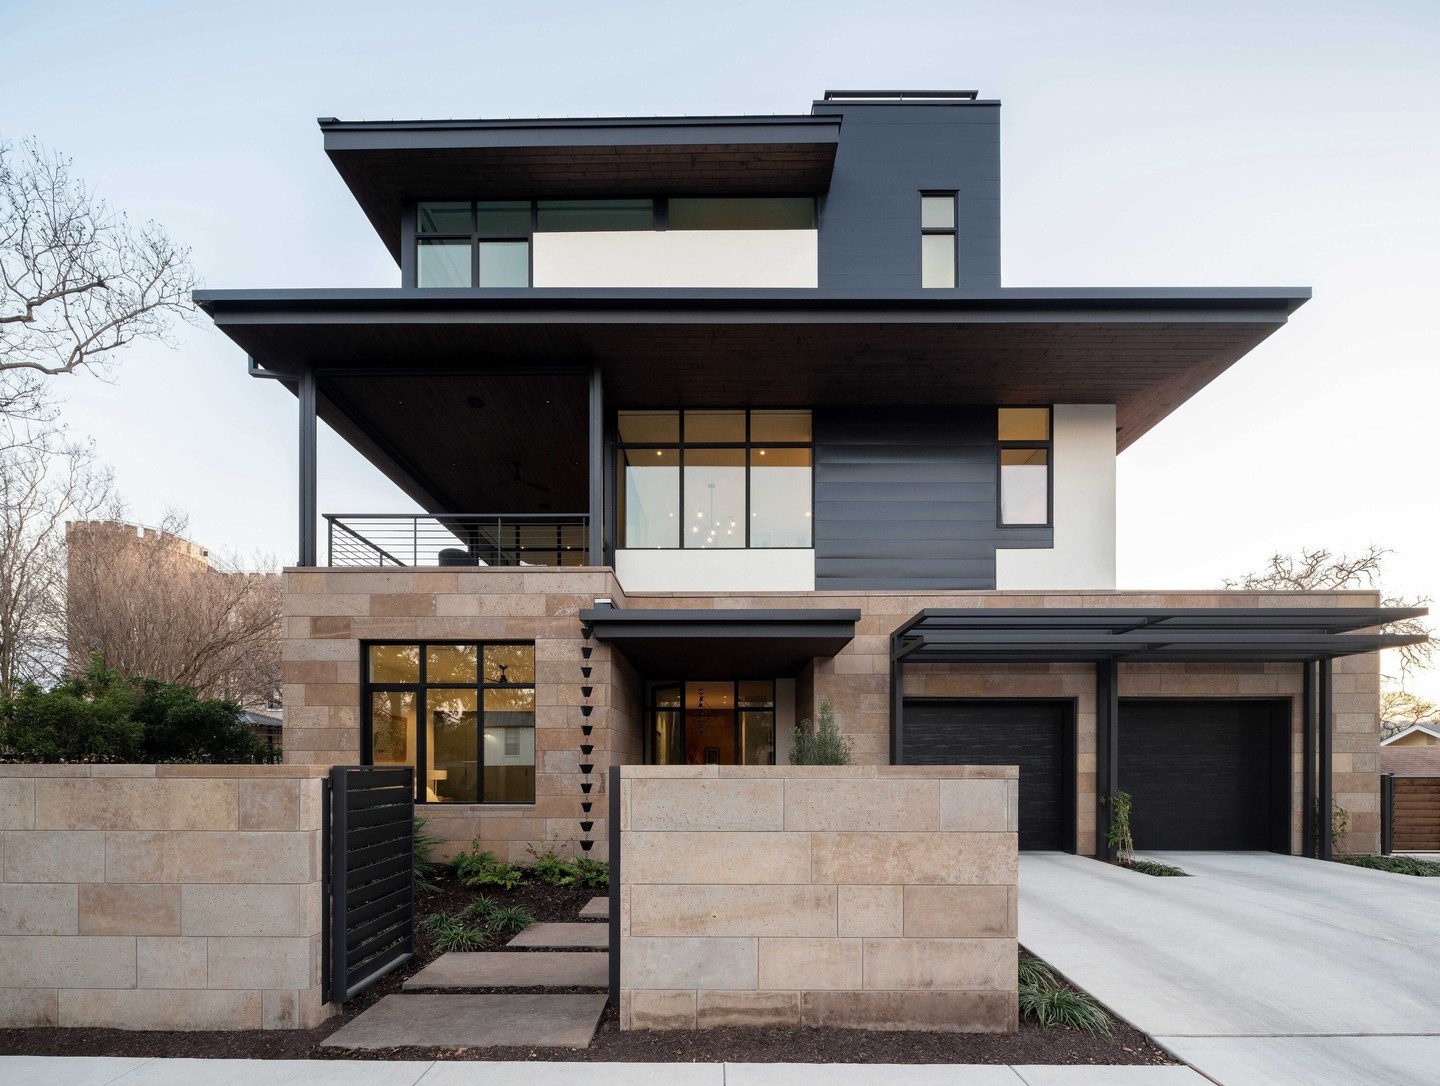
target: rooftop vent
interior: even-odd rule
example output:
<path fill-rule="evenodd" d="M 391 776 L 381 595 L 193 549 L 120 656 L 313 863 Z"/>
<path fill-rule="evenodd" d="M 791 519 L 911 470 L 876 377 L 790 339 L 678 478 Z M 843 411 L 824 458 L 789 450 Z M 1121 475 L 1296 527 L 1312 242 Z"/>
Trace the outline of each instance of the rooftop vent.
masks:
<path fill-rule="evenodd" d="M 978 98 L 978 90 L 825 90 L 824 101 L 946 101 L 963 100 L 972 101 Z"/>

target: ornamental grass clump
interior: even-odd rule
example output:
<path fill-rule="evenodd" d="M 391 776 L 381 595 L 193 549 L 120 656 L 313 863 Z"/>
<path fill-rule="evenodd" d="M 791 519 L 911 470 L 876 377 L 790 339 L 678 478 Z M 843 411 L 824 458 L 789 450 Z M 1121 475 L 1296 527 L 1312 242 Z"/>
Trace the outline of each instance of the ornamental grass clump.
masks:
<path fill-rule="evenodd" d="M 1399 856 L 1359 855 L 1340 858 L 1340 862 L 1359 867 L 1404 875 L 1420 877 L 1440 877 L 1440 862 L 1409 856 Z"/>
<path fill-rule="evenodd" d="M 1047 964 L 1039 959 L 1022 956 L 1018 962 L 1018 1001 L 1022 1019 L 1042 1028 L 1070 1028 L 1108 1038 L 1112 1036 L 1110 1018 L 1106 1011 L 1087 995 L 1064 986 Z"/>
<path fill-rule="evenodd" d="M 840 728 L 835 718 L 832 704 L 827 700 L 820 703 L 817 725 L 807 718 L 800 721 L 794 729 L 790 760 L 791 765 L 851 765 L 853 758 L 853 749 L 851 740 L 841 734 Z"/>

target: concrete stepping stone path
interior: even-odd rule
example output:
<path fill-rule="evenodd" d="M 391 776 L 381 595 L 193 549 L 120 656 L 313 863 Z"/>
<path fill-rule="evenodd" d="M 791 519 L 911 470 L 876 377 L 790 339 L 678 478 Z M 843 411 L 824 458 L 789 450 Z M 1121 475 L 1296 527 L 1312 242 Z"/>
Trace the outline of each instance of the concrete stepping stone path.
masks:
<path fill-rule="evenodd" d="M 583 907 L 579 914 L 582 920 L 609 920 L 609 897 L 594 897 Z"/>
<path fill-rule="evenodd" d="M 566 950 L 608 950 L 609 940 L 608 926 L 594 923 L 574 922 L 570 923 L 537 923 L 525 929 L 508 942 L 509 947 Z"/>
<path fill-rule="evenodd" d="M 444 954 L 403 984 L 402 990 L 408 992 L 424 989 L 514 987 L 588 987 L 605 988 L 608 984 L 608 955 L 588 952 L 559 952 L 546 953 L 456 952 Z"/>
<path fill-rule="evenodd" d="M 322 1042 L 324 1048 L 356 1050 L 402 1046 L 471 1047 L 519 1046 L 583 1048 L 589 1045 L 607 1001 L 604 994 L 510 994 L 482 995 L 452 994 L 404 994 L 387 996 Z"/>

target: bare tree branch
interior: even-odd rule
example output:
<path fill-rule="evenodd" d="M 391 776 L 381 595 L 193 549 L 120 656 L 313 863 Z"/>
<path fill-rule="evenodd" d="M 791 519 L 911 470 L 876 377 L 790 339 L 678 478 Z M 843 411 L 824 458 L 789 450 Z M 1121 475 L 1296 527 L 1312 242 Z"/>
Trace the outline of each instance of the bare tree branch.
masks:
<path fill-rule="evenodd" d="M 1226 579 L 1223 583 L 1226 589 L 1273 591 L 1327 591 L 1381 587 L 1384 558 L 1394 552 L 1373 544 L 1355 555 L 1333 552 L 1325 548 L 1302 548 L 1299 555 L 1273 554 L 1265 568 L 1234 579 Z M 1402 684 L 1414 671 L 1431 666 L 1437 648 L 1433 639 L 1398 649 Z M 1385 632 L 1432 637 L 1432 628 L 1428 622 L 1417 618 L 1388 623 Z M 1432 601 L 1427 597 L 1408 598 L 1384 596 L 1381 603 L 1387 607 L 1426 607 Z"/>
<path fill-rule="evenodd" d="M 190 295 L 197 282 L 188 250 L 176 246 L 156 223 L 148 222 L 134 229 L 125 214 L 114 212 L 71 175 L 71 163 L 28 139 L 17 146 L 0 141 L 0 373 L 21 371 L 45 377 L 82 371 L 104 372 L 123 348 L 139 338 L 169 343 L 173 318 L 189 319 L 193 312 Z M 0 390 L 0 414 L 5 412 L 5 395 Z"/>

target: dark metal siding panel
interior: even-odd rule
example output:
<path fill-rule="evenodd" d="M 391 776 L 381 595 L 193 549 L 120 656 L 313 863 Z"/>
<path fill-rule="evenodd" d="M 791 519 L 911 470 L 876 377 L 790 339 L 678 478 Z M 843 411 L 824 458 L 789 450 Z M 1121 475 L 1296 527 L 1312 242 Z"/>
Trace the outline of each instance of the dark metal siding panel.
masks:
<path fill-rule="evenodd" d="M 1024 849 L 1072 850 L 1073 772 L 1067 756 L 1067 738 L 1072 708 L 1067 702 L 982 700 L 933 702 L 907 699 L 903 707 L 905 765 L 1017 765 L 1020 773 L 1019 814 L 1019 848 Z"/>
<path fill-rule="evenodd" d="M 938 105 L 865 104 L 852 102 L 816 103 L 814 113 L 844 117 L 830 188 L 820 201 L 819 286 L 855 290 L 875 297 L 920 291 L 919 193 L 924 190 L 958 190 L 959 289 L 984 289 L 1000 287 L 1000 112 L 998 103 Z"/>
<path fill-rule="evenodd" d="M 1276 846 L 1277 817 L 1288 836 L 1288 790 L 1276 783 L 1285 763 L 1275 766 L 1275 735 L 1289 736 L 1285 702 L 1211 699 L 1120 700 L 1118 787 L 1132 796 L 1132 825 L 1136 849 L 1269 850 Z"/>
<path fill-rule="evenodd" d="M 1047 528 L 999 529 L 996 525 L 997 445 L 994 407 L 924 407 L 815 409 L 815 541 L 817 588 L 985 590 L 994 588 L 996 547 L 1047 547 L 1053 545 L 1053 531 Z"/>

